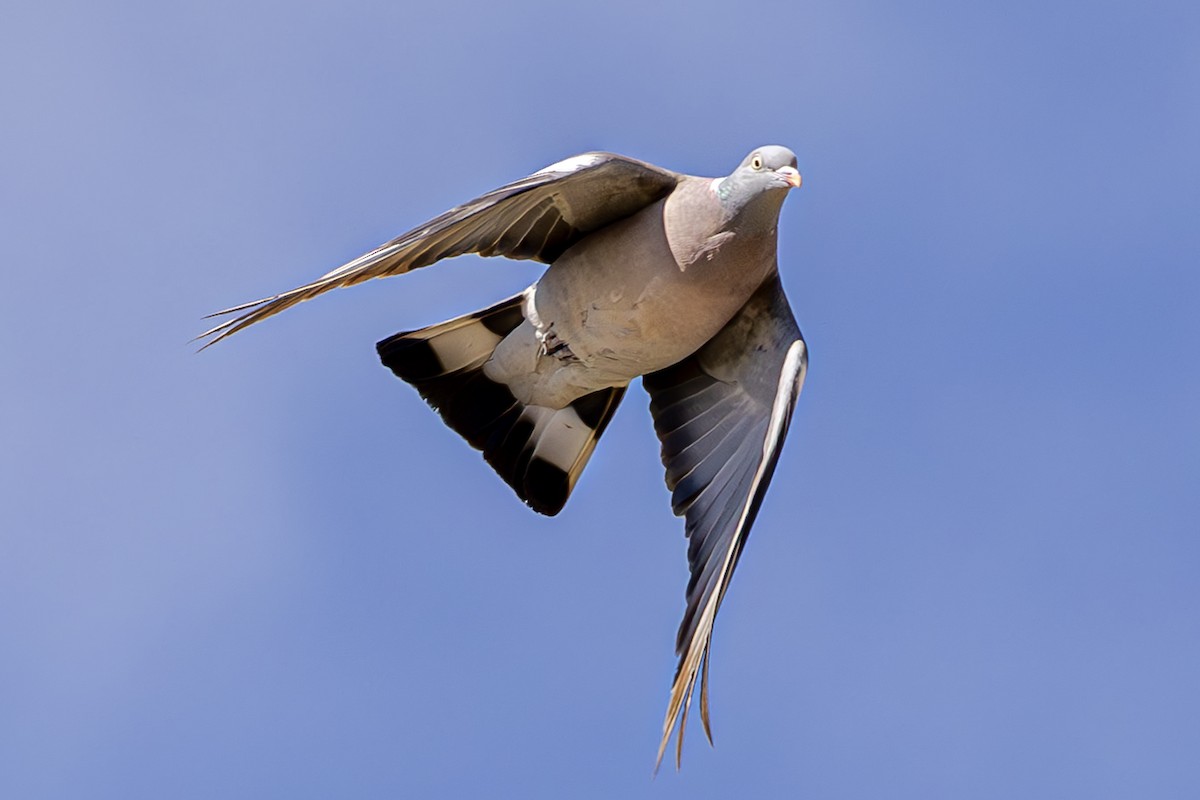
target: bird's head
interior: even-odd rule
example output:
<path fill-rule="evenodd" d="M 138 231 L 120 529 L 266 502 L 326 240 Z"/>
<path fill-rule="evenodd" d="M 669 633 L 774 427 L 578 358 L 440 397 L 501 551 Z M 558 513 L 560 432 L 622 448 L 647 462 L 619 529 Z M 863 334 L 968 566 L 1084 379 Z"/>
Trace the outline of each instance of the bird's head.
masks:
<path fill-rule="evenodd" d="M 748 154 L 734 171 L 728 176 L 713 182 L 712 188 L 730 213 L 741 217 L 743 211 L 753 208 L 755 218 L 772 208 L 776 216 L 788 190 L 801 186 L 801 176 L 797 168 L 797 158 L 790 149 L 776 144 L 757 148 Z"/>
<path fill-rule="evenodd" d="M 747 195 L 778 190 L 786 191 L 801 186 L 801 176 L 797 168 L 797 160 L 795 154 L 788 148 L 777 145 L 769 145 L 757 148 L 746 156 L 733 173 L 719 182 L 717 193 Z"/>

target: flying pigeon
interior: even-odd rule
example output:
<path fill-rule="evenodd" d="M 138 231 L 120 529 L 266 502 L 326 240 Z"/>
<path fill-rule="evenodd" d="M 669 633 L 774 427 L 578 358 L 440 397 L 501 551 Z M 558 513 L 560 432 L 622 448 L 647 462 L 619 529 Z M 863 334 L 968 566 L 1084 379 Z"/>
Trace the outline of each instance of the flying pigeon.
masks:
<path fill-rule="evenodd" d="M 237 315 L 201 335 L 206 347 L 244 328 L 331 289 L 400 274 L 466 253 L 539 261 L 549 265 L 538 281 L 523 292 L 479 311 L 419 330 L 400 332 L 376 344 L 382 363 L 414 387 L 452 429 L 464 437 L 531 508 L 549 516 L 561 511 L 631 381 L 641 375 L 650 403 L 675 515 L 684 516 L 690 572 L 684 616 L 675 641 L 679 660 L 669 699 L 656 766 L 677 726 L 676 767 L 680 763 L 688 710 L 699 677 L 701 722 L 711 744 L 707 691 L 709 654 L 714 620 L 774 470 L 807 367 L 807 349 L 781 286 L 777 268 L 777 226 L 783 200 L 802 181 L 793 152 L 781 146 L 763 146 L 750 153 L 730 175 L 717 179 L 688 176 L 612 153 L 594 152 L 568 158 L 459 206 L 304 286 L 212 315 Z"/>

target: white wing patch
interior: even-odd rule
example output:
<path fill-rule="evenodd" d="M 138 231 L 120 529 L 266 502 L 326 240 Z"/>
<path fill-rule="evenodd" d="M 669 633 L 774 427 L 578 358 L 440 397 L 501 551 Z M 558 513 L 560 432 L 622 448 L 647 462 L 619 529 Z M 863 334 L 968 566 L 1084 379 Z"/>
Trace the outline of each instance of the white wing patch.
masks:
<path fill-rule="evenodd" d="M 555 163 L 541 169 L 532 174 L 537 175 L 549 173 L 567 173 L 577 171 L 593 165 L 602 160 L 603 156 L 599 154 L 589 153 L 571 157 Z"/>
<path fill-rule="evenodd" d="M 767 440 L 781 440 L 782 429 L 788 418 L 787 410 L 789 405 L 797 400 L 803 385 L 807 369 L 807 348 L 804 340 L 798 339 L 789 346 L 781 372 L 772 409 L 767 436 Z M 768 450 L 764 446 L 764 457 L 768 455 Z"/>

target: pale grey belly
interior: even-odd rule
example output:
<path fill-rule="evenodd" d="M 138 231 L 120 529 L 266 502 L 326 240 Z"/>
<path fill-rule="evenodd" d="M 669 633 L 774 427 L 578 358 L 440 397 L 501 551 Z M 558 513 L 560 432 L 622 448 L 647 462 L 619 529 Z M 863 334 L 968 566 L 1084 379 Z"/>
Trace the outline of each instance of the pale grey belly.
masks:
<path fill-rule="evenodd" d="M 691 289 L 662 293 L 658 285 L 650 284 L 641 295 L 629 295 L 612 288 L 599 295 L 557 297 L 554 304 L 543 302 L 543 286 L 531 287 L 536 317 L 531 316 L 500 343 L 484 370 L 490 379 L 504 382 L 520 401 L 558 409 L 586 394 L 603 388 L 626 385 L 634 378 L 675 364 L 704 345 L 746 301 L 742 298 L 725 295 L 718 299 Z"/>
<path fill-rule="evenodd" d="M 648 308 L 612 308 L 601 302 L 583 298 L 572 318 L 552 312 L 543 314 L 537 291 L 533 303 L 538 315 L 530 317 L 501 342 L 485 368 L 488 378 L 506 383 L 521 402 L 556 408 L 563 407 L 579 397 L 602 388 L 625 385 L 638 376 L 668 366 L 686 356 L 703 342 L 683 352 L 682 338 L 663 333 L 661 324 Z"/>

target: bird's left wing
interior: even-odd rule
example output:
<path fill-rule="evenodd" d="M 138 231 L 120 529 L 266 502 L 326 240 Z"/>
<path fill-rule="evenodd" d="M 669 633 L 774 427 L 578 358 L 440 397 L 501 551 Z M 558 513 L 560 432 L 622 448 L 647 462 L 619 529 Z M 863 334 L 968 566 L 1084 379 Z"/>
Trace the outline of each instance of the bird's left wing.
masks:
<path fill-rule="evenodd" d="M 697 678 L 701 681 L 700 706 L 705 733 L 712 742 L 707 699 L 708 658 L 714 619 L 773 473 L 807 367 L 806 347 L 776 274 L 766 282 L 725 327 L 699 351 L 676 365 L 644 377 L 664 462 L 674 513 L 685 516 L 690 573 L 685 614 L 677 635 L 676 651 L 680 658 L 671 692 L 658 758 L 660 764 L 673 729 L 678 725 L 677 767 L 681 758 L 684 728 Z"/>
<path fill-rule="evenodd" d="M 217 312 L 209 316 L 238 315 L 201 334 L 197 339 L 209 338 L 208 346 L 248 326 L 334 288 L 353 285 L 373 278 L 402 274 L 447 258 L 468 253 L 551 262 L 586 234 L 632 214 L 667 195 L 683 176 L 641 161 L 610 153 L 592 152 L 566 159 L 524 178 L 494 190 L 453 209 L 308 284 L 280 294 Z"/>

